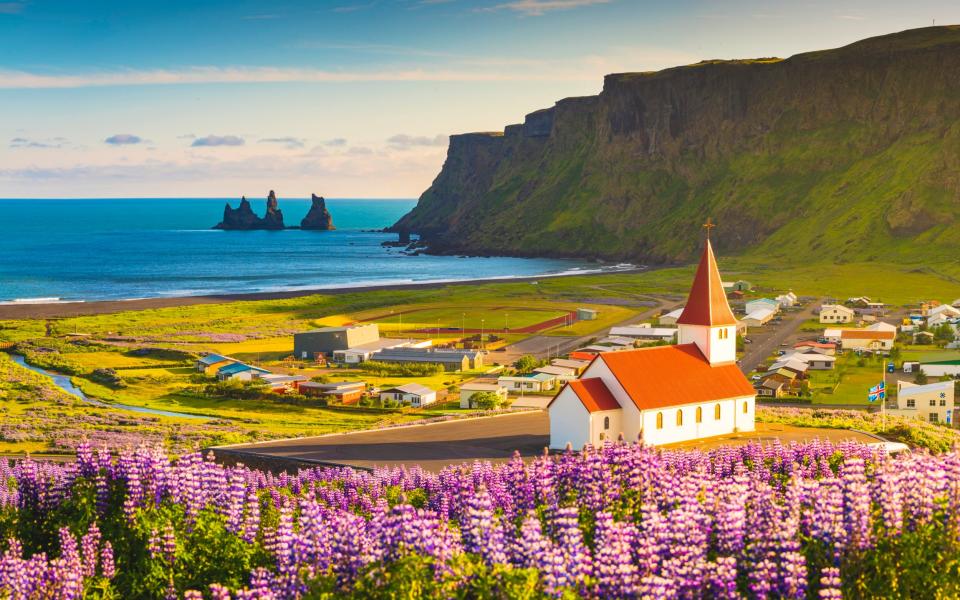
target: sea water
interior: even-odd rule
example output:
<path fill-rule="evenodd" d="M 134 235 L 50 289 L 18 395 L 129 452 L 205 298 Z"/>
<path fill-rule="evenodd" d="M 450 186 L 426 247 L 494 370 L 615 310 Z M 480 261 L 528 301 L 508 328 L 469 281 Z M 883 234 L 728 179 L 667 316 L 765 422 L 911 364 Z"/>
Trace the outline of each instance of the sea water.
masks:
<path fill-rule="evenodd" d="M 388 227 L 414 206 L 415 200 L 327 199 L 336 231 L 219 231 L 210 228 L 221 220 L 225 199 L 0 199 L 0 302 L 77 301 L 264 292 L 423 282 L 536 276 L 597 270 L 598 266 L 576 260 L 405 255 L 399 249 L 383 248 L 381 242 L 398 239 L 396 235 L 370 231 Z M 310 207 L 309 199 L 279 199 L 286 225 L 297 225 Z M 253 210 L 261 216 L 265 209 L 265 199 L 252 199 Z"/>

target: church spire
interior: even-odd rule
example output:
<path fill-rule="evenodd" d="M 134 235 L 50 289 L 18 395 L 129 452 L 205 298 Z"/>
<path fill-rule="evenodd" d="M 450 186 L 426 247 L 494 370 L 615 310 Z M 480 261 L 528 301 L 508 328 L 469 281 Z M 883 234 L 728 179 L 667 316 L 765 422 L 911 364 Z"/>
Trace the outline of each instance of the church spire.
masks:
<path fill-rule="evenodd" d="M 709 218 L 704 225 L 706 237 L 702 254 L 685 307 L 677 322 L 679 324 L 709 326 L 735 326 L 737 322 L 728 304 L 710 240 L 710 232 L 715 226 Z"/>

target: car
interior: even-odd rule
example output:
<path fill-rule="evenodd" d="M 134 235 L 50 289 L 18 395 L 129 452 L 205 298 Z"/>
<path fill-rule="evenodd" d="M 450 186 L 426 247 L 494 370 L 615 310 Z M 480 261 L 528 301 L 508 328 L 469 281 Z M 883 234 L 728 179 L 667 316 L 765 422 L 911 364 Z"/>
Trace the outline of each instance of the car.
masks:
<path fill-rule="evenodd" d="M 743 338 L 743 342 L 747 344 L 752 343 L 752 339 L 747 338 Z"/>
<path fill-rule="evenodd" d="M 786 351 L 782 350 L 779 350 L 777 354 L 781 356 L 786 354 Z"/>
<path fill-rule="evenodd" d="M 751 377 L 751 380 L 756 381 L 760 381 L 762 378 L 762 376 L 758 374 L 756 374 Z"/>

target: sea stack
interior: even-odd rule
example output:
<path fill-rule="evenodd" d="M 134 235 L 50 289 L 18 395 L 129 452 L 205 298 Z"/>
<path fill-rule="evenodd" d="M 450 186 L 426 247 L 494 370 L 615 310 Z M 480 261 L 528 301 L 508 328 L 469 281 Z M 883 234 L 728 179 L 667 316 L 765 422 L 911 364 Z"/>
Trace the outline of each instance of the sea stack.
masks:
<path fill-rule="evenodd" d="M 252 209 L 250 203 L 244 196 L 236 209 L 232 208 L 228 202 L 225 207 L 222 221 L 213 227 L 214 229 L 227 230 L 280 230 L 285 229 L 282 212 L 278 207 L 278 203 L 275 193 L 271 190 L 268 196 L 266 212 L 263 218 L 257 216 Z"/>
<path fill-rule="evenodd" d="M 308 230 L 334 230 L 335 228 L 332 222 L 332 217 L 325 204 L 325 199 L 312 194 L 312 204 L 308 214 L 301 220 L 301 229 Z"/>

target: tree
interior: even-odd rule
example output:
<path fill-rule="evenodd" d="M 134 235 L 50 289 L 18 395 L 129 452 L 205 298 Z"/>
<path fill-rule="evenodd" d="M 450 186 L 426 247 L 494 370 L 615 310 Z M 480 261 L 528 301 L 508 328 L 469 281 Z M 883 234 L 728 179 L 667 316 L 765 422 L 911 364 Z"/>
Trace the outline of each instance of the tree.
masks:
<path fill-rule="evenodd" d="M 932 332 L 934 335 L 934 340 L 940 345 L 944 345 L 954 340 L 955 336 L 953 328 L 948 324 L 944 323 L 935 328 Z"/>
<path fill-rule="evenodd" d="M 541 361 L 530 355 L 523 355 L 513 364 L 519 373 L 529 373 L 541 365 Z"/>
<path fill-rule="evenodd" d="M 485 410 L 493 410 L 501 407 L 504 401 L 500 395 L 494 392 L 488 391 L 481 392 L 478 392 L 470 397 L 470 402 L 477 408 Z"/>
<path fill-rule="evenodd" d="M 928 377 L 923 371 L 918 369 L 916 375 L 915 374 L 914 382 L 920 385 L 924 385 L 924 384 L 928 383 Z"/>
<path fill-rule="evenodd" d="M 894 346 L 891 350 L 889 354 L 890 360 L 895 361 L 899 360 L 901 356 L 901 351 L 898 346 Z"/>

